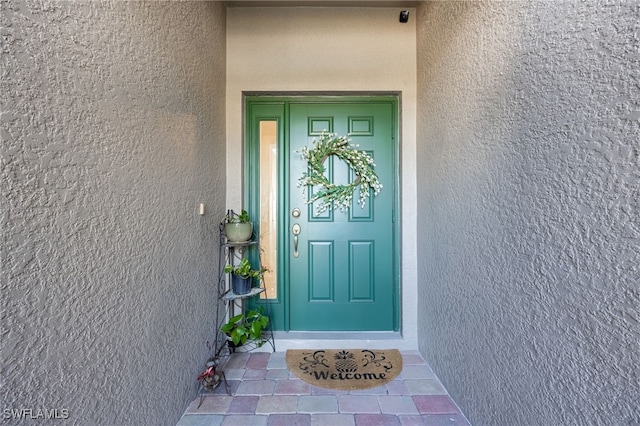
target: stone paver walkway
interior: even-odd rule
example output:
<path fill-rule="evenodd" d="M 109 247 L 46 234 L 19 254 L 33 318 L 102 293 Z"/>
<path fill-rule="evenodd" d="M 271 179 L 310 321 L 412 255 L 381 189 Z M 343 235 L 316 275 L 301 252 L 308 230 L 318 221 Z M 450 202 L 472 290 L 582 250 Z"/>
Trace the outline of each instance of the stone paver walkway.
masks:
<path fill-rule="evenodd" d="M 232 355 L 221 369 L 225 374 L 233 396 L 227 395 L 223 384 L 202 399 L 198 397 L 189 405 L 177 426 L 273 426 L 307 425 L 312 426 L 349 426 L 470 425 L 424 360 L 417 351 L 403 352 L 403 370 L 396 379 L 383 386 L 359 391 L 343 391 L 320 388 L 306 383 L 289 371 L 286 365 L 284 352 L 268 353 L 261 352 L 236 354 Z"/>

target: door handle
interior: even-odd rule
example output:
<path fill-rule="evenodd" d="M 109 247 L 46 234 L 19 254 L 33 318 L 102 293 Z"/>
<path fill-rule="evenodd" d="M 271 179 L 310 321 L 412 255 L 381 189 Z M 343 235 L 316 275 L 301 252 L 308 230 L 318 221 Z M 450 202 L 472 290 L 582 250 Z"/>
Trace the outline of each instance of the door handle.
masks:
<path fill-rule="evenodd" d="M 296 258 L 299 256 L 298 247 L 298 236 L 301 232 L 301 228 L 299 224 L 297 223 L 295 224 L 294 224 L 292 228 L 292 232 L 294 236 L 294 248 L 293 257 Z"/>

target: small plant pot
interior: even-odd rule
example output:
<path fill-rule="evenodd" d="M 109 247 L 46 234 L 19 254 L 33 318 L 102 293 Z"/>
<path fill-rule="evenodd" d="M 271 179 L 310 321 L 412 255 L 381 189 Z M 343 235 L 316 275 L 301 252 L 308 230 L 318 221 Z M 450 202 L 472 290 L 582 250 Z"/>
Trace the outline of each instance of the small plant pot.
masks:
<path fill-rule="evenodd" d="M 235 274 L 232 274 L 232 290 L 234 294 L 239 295 L 243 295 L 249 293 L 251 289 L 251 278 L 243 278 Z"/>
<path fill-rule="evenodd" d="M 247 223 L 229 223 L 225 224 L 225 234 L 227 238 L 228 242 L 245 242 L 250 240 L 252 235 L 252 221 Z"/>

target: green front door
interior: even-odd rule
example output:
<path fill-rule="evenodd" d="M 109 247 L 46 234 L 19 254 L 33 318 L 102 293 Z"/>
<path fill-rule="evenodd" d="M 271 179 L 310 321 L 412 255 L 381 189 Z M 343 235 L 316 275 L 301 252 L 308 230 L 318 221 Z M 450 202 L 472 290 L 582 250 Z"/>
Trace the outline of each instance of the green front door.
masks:
<path fill-rule="evenodd" d="M 397 189 L 396 98 L 346 98 L 291 98 L 272 104 L 275 109 L 262 105 L 264 118 L 275 120 L 283 131 L 278 133 L 278 163 L 283 172 L 279 174 L 278 207 L 278 271 L 277 275 L 278 299 L 273 305 L 272 314 L 276 328 L 294 331 L 391 331 L 399 329 L 396 224 Z M 374 158 L 376 173 L 383 187 L 378 196 L 371 195 L 362 208 L 358 203 L 358 191 L 355 192 L 351 208 L 344 212 L 336 208 L 319 214 L 317 204 L 306 204 L 315 188 L 299 188 L 298 179 L 308 169 L 298 150 L 308 145 L 324 131 L 344 135 Z M 340 159 L 332 155 L 324 162 L 329 180 L 337 184 L 346 184 L 354 179 L 353 171 Z M 250 113 L 249 119 L 255 123 L 261 118 Z M 261 111 L 260 107 L 247 110 Z"/>

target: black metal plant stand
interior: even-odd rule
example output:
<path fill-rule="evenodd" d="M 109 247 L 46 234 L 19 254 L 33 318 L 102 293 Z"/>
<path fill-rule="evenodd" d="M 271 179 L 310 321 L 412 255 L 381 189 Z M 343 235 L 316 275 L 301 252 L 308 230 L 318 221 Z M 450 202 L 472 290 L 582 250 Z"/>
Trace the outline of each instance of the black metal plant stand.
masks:
<path fill-rule="evenodd" d="M 271 347 L 272 351 L 275 352 L 275 343 L 270 321 L 264 332 L 266 339 L 259 342 L 248 341 L 240 348 L 233 347 L 232 343 L 224 333 L 220 331 L 220 326 L 230 318 L 241 313 L 245 313 L 247 300 L 258 297 L 263 293 L 267 296 L 266 286 L 263 277 L 260 281 L 259 287 L 254 287 L 246 294 L 239 295 L 234 293 L 230 284 L 230 274 L 224 273 L 224 265 L 229 264 L 234 264 L 243 257 L 248 250 L 257 250 L 257 258 L 261 269 L 259 242 L 255 234 L 250 240 L 245 242 L 229 242 L 224 232 L 224 222 L 219 225 L 220 245 L 220 250 L 218 266 L 219 273 L 217 291 L 219 301 L 216 305 L 216 322 L 215 326 L 216 336 L 214 347 L 214 355 L 207 363 L 207 369 L 198 377 L 199 383 L 198 394 L 201 398 L 200 405 L 205 396 L 215 390 L 224 381 L 227 394 L 231 395 L 231 391 L 222 370 L 216 369 L 220 363 L 220 359 L 225 358 L 238 351 L 249 352 L 268 343 Z M 264 303 L 265 315 L 270 316 L 270 303 Z"/>

